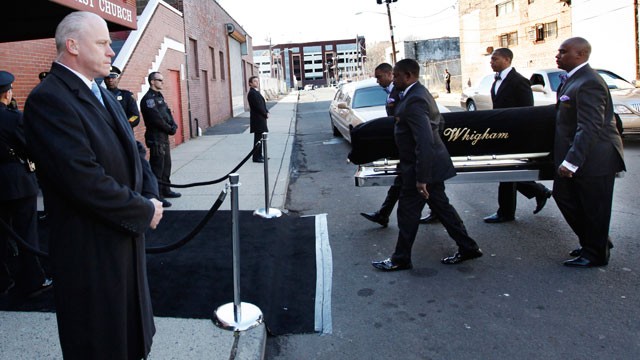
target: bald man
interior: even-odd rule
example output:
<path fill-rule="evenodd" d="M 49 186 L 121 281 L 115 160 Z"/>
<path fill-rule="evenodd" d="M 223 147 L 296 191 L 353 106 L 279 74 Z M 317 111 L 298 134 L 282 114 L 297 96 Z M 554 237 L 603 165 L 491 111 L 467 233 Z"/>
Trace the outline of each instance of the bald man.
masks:
<path fill-rule="evenodd" d="M 586 39 L 575 37 L 563 41 L 556 56 L 557 67 L 568 72 L 557 92 L 557 108 L 554 150 L 554 161 L 557 168 L 553 189 L 553 196 L 566 221 L 577 236 L 581 247 L 570 252 L 573 258 L 564 262 L 565 266 L 585 268 L 608 265 L 610 242 L 608 234 L 610 222 L 615 174 L 625 169 L 621 137 L 616 128 L 611 97 L 607 84 L 588 64 L 591 48 Z"/>
<path fill-rule="evenodd" d="M 163 211 L 158 192 L 157 182 L 145 157 L 144 147 L 136 141 L 123 109 L 114 96 L 109 91 L 97 86 L 94 79 L 108 76 L 114 54 L 106 22 L 97 15 L 87 12 L 75 12 L 66 16 L 57 27 L 55 37 L 57 57 L 47 77 L 30 94 L 26 103 L 24 117 L 28 147 L 37 165 L 37 174 L 43 190 L 50 228 L 50 256 L 55 283 L 55 304 L 61 346 L 64 359 L 141 359 L 148 355 L 155 330 L 146 273 L 144 231 L 157 226 Z"/>

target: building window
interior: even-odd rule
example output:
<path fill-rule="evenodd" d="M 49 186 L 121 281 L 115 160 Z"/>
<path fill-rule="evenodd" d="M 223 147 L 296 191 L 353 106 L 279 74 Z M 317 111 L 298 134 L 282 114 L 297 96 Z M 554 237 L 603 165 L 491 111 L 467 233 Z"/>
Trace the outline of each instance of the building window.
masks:
<path fill-rule="evenodd" d="M 528 4 L 531 4 L 535 2 L 535 0 L 528 0 Z"/>
<path fill-rule="evenodd" d="M 210 49 L 211 64 L 212 68 L 211 75 L 212 73 L 212 79 L 215 80 L 216 78 L 216 62 L 215 51 L 213 47 L 209 47 Z"/>
<path fill-rule="evenodd" d="M 496 5 L 496 17 L 501 16 L 506 14 L 511 13 L 514 11 L 514 0 L 510 0 Z"/>
<path fill-rule="evenodd" d="M 192 78 L 199 78 L 199 73 L 200 71 L 199 66 L 198 55 L 197 42 L 195 39 L 189 38 L 190 55 L 190 59 L 189 63 L 191 67 L 191 70 Z"/>
<path fill-rule="evenodd" d="M 219 51 L 220 70 L 220 76 L 221 80 L 225 80 L 225 66 L 224 53 L 221 51 Z"/>
<path fill-rule="evenodd" d="M 529 40 L 536 42 L 542 42 L 548 38 L 557 38 L 558 34 L 557 27 L 557 21 L 541 24 L 537 24 L 529 29 L 528 34 Z"/>
<path fill-rule="evenodd" d="M 517 46 L 518 44 L 518 39 L 517 32 L 513 32 L 509 33 L 506 33 L 499 36 L 499 39 L 500 47 L 510 47 Z"/>

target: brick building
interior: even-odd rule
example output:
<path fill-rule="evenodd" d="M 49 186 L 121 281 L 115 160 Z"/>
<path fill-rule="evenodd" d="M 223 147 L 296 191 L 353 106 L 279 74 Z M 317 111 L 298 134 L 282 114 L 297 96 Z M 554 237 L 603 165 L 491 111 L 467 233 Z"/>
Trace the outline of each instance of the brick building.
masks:
<path fill-rule="evenodd" d="M 114 9 L 130 10 L 133 15 L 130 24 L 100 12 L 98 7 L 90 8 L 94 2 L 85 3 L 74 0 L 37 0 L 32 12 L 45 25 L 37 27 L 38 21 L 28 21 L 29 8 L 21 9 L 29 27 L 10 34 L 23 34 L 11 39 L 0 37 L 0 69 L 12 72 L 16 77 L 14 94 L 21 108 L 28 94 L 38 83 L 38 73 L 49 69 L 56 56 L 55 43 L 52 38 L 57 24 L 67 13 L 76 10 L 94 11 L 107 20 L 116 54 L 112 62 L 123 71 L 119 87 L 132 91 L 138 100 L 148 91 L 147 75 L 153 71 L 163 72 L 166 83 L 163 92 L 179 127 L 176 136 L 172 137 L 172 147 L 198 134 L 198 128 L 207 128 L 245 110 L 246 79 L 254 73 L 251 51 L 251 39 L 237 23 L 214 1 L 184 0 L 108 0 Z M 142 141 L 145 129 L 143 121 L 135 130 L 136 138 Z"/>
<path fill-rule="evenodd" d="M 364 37 L 358 35 L 357 39 L 329 40 L 312 42 L 254 46 L 253 51 L 260 74 L 266 74 L 270 73 L 272 77 L 282 77 L 290 88 L 301 88 L 306 84 L 325 86 L 339 81 L 363 76 L 363 65 L 366 60 L 366 43 Z M 271 61 L 269 61 L 269 49 L 271 54 Z"/>
<path fill-rule="evenodd" d="M 473 84 L 483 76 L 491 72 L 489 57 L 494 48 L 509 47 L 514 53 L 513 65 L 518 69 L 556 67 L 554 55 L 563 40 L 572 36 L 571 8 L 564 1 L 550 0 L 472 0 L 459 3 L 461 68 L 462 72 L 462 84 L 469 82 Z"/>

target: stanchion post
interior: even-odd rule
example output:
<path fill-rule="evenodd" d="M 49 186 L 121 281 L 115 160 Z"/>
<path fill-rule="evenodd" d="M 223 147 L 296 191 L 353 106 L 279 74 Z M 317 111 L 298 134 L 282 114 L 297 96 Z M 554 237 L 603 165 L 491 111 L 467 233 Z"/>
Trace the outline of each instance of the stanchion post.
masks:
<path fill-rule="evenodd" d="M 269 183 L 268 164 L 269 160 L 267 147 L 268 133 L 262 133 L 262 142 L 264 162 L 264 176 L 265 198 L 265 207 L 255 210 L 253 214 L 265 218 L 276 218 L 281 216 L 282 212 L 279 210 L 274 208 L 270 208 L 270 190 Z"/>
<path fill-rule="evenodd" d="M 259 325 L 263 322 L 263 315 L 259 308 L 253 304 L 241 302 L 240 295 L 240 257 L 239 224 L 239 186 L 240 186 L 238 173 L 229 174 L 231 193 L 232 227 L 233 269 L 233 303 L 227 303 L 217 308 L 214 313 L 214 321 L 216 325 L 224 329 L 236 331 L 242 331 L 247 330 Z"/>

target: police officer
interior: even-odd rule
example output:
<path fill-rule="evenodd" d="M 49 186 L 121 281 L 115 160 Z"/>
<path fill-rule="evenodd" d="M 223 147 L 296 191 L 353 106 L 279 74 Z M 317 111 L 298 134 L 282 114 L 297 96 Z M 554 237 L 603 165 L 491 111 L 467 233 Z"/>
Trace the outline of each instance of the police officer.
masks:
<path fill-rule="evenodd" d="M 0 220 L 32 247 L 38 248 L 37 219 L 37 201 L 38 187 L 33 165 L 28 160 L 26 156 L 26 147 L 22 119 L 22 114 L 19 110 L 8 107 L 12 98 L 12 84 L 15 78 L 10 72 L 0 71 L 0 185 Z M 15 253 L 13 244 L 4 228 L 0 228 L 0 295 L 5 294 L 15 285 L 16 294 L 32 296 L 52 287 L 52 281 L 46 278 L 41 266 L 36 256 L 26 252 L 20 252 L 11 271 L 8 263 L 10 252 Z"/>
<path fill-rule="evenodd" d="M 124 109 L 126 115 L 130 125 L 133 128 L 139 124 L 140 120 L 140 115 L 133 93 L 127 90 L 119 89 L 118 86 L 121 74 L 121 70 L 115 66 L 111 66 L 110 74 L 106 77 L 104 77 L 104 81 L 107 88 L 116 98 Z"/>
<path fill-rule="evenodd" d="M 143 97 L 141 103 L 141 109 L 146 128 L 145 137 L 145 142 L 150 151 L 150 157 L 149 162 L 154 173 L 159 182 L 170 183 L 171 166 L 170 145 L 168 135 L 175 135 L 177 130 L 177 126 L 160 90 L 163 90 L 163 75 L 159 72 L 153 72 L 148 75 L 148 80 L 150 87 L 149 91 Z M 176 192 L 171 191 L 169 186 L 159 184 L 159 190 L 163 207 L 170 207 L 172 204 L 164 198 L 176 198 L 182 195 Z"/>

